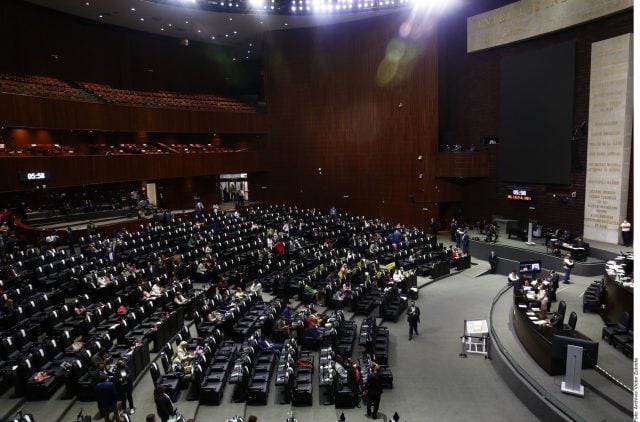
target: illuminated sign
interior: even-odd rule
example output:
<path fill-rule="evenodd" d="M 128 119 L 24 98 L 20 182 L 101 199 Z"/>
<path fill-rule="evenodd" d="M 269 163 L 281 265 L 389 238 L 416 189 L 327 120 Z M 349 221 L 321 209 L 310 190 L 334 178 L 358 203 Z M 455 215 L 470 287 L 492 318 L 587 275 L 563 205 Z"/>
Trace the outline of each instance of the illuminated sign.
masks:
<path fill-rule="evenodd" d="M 528 201 L 532 201 L 532 197 L 526 189 L 512 189 L 511 192 L 507 194 L 507 199 L 511 200 Z"/>
<path fill-rule="evenodd" d="M 48 172 L 42 171 L 31 171 L 27 172 L 23 172 L 19 173 L 19 179 L 22 181 L 43 181 L 48 180 L 49 177 Z"/>

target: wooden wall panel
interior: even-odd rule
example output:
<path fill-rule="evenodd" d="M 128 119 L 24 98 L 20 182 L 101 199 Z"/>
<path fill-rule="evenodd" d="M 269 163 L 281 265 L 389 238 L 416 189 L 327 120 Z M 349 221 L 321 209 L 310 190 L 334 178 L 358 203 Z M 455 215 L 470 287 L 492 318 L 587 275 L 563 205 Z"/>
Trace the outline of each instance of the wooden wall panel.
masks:
<path fill-rule="evenodd" d="M 49 188 L 129 181 L 177 178 L 195 176 L 214 175 L 222 173 L 256 172 L 269 170 L 269 163 L 261 158 L 261 153 L 257 151 L 244 152 L 209 154 L 128 155 L 106 156 L 46 157 L 0 157 L 0 166 L 3 176 L 0 180 L 0 192 L 26 190 L 36 183 L 27 184 L 18 180 L 18 173 L 26 171 L 48 171 L 51 179 L 45 183 Z"/>
<path fill-rule="evenodd" d="M 188 133 L 265 133 L 267 128 L 267 119 L 265 113 L 246 113 L 212 112 L 110 105 L 5 94 L 0 94 L 0 124 L 4 126 L 80 130 L 78 129 L 134 132 L 135 131 Z"/>
<path fill-rule="evenodd" d="M 462 152 L 458 153 L 438 153 L 436 163 L 436 173 L 437 177 L 456 177 L 460 178 L 473 177 L 485 177 L 489 175 L 488 158 L 486 152 Z"/>
<path fill-rule="evenodd" d="M 270 139 L 268 149 L 273 171 L 269 174 L 254 175 L 252 200 L 290 203 L 327 210 L 334 204 L 340 211 L 376 217 L 405 224 L 422 226 L 435 208 L 431 205 L 436 199 L 435 165 L 438 113 L 436 33 L 432 32 L 417 41 L 405 41 L 410 48 L 415 48 L 416 55 L 403 78 L 390 85 L 381 85 L 376 80 L 376 73 L 390 42 L 397 37 L 398 29 L 408 14 L 401 12 L 370 20 L 325 27 L 269 33 L 266 40 L 265 93 L 269 108 Z"/>

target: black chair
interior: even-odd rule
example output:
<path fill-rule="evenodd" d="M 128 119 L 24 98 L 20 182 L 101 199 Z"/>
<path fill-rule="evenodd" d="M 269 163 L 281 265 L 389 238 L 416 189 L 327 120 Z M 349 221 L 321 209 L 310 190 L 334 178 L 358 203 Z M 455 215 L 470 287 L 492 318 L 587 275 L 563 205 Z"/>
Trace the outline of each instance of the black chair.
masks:
<path fill-rule="evenodd" d="M 571 331 L 575 331 L 575 329 L 577 321 L 577 315 L 575 312 L 571 312 L 571 313 L 568 320 L 568 327 Z"/>
<path fill-rule="evenodd" d="M 630 316 L 628 312 L 623 312 L 620 316 L 619 320 L 617 324 L 607 324 L 602 330 L 602 339 L 606 341 L 611 344 L 613 340 L 613 336 L 617 334 L 622 334 L 626 333 L 630 329 L 631 321 Z"/>
<path fill-rule="evenodd" d="M 150 365 L 150 372 L 152 380 L 154 386 L 160 385 L 164 386 L 167 393 L 171 399 L 175 403 L 179 397 L 180 389 L 180 379 L 178 376 L 168 375 L 160 376 L 160 372 L 156 363 L 155 362 Z"/>
<path fill-rule="evenodd" d="M 622 350 L 624 351 L 624 346 L 628 343 L 633 343 L 633 330 L 630 329 L 627 333 L 618 334 L 614 334 L 613 336 L 612 343 L 614 347 L 614 348 L 618 348 L 618 346 L 622 346 Z"/>

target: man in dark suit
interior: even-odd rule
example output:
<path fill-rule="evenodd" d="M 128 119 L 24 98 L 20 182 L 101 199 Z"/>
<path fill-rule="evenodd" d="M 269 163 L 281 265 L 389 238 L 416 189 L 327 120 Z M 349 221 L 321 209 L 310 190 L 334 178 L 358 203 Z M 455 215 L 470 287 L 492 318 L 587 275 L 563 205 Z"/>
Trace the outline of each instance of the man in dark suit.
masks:
<path fill-rule="evenodd" d="M 106 422 L 111 422 L 111 413 L 114 413 L 114 420 L 119 420 L 116 407 L 117 405 L 118 396 L 115 385 L 108 379 L 106 372 L 102 372 L 100 375 L 100 380 L 95 387 L 95 394 L 99 409 L 102 416 Z"/>
<path fill-rule="evenodd" d="M 553 302 L 557 301 L 557 297 L 556 294 L 557 290 L 559 287 L 559 274 L 556 273 L 555 270 L 551 270 L 550 275 L 549 273 L 550 290 L 549 288 L 550 294 L 550 301 Z"/>
<path fill-rule="evenodd" d="M 380 372 L 380 367 L 376 365 L 372 374 L 369 375 L 366 382 L 365 387 L 367 402 L 367 416 L 371 416 L 376 420 L 379 407 L 380 399 L 382 392 L 383 392 L 382 383 Z"/>
<path fill-rule="evenodd" d="M 497 254 L 493 251 L 491 251 L 489 258 L 490 267 L 491 267 L 490 273 L 494 275 L 497 271 L 498 259 L 499 261 Z"/>
<path fill-rule="evenodd" d="M 411 300 L 409 306 L 407 310 L 407 318 L 409 325 L 409 340 L 411 341 L 413 337 L 413 332 L 418 337 L 418 332 L 417 328 L 420 321 L 420 308 L 416 305 L 414 300 Z"/>

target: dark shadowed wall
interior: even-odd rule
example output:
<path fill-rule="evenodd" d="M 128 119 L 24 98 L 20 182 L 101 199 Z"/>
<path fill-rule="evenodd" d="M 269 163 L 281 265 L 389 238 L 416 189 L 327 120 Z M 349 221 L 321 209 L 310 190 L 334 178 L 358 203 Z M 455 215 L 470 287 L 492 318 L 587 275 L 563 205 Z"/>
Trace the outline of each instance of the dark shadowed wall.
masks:
<path fill-rule="evenodd" d="M 438 85 L 437 40 L 435 31 L 430 31 L 415 41 L 398 40 L 398 31 L 408 13 L 402 12 L 365 21 L 312 29 L 278 31 L 268 34 L 265 40 L 265 91 L 269 112 L 270 137 L 268 158 L 271 162 L 272 173 L 253 176 L 253 200 L 288 203 L 327 210 L 333 205 L 340 211 L 376 217 L 409 225 L 423 226 L 428 217 L 437 215 L 437 206 L 433 203 L 461 194 L 459 190 L 435 179 L 435 158 L 438 129 Z M 396 53 L 399 60 L 398 78 L 386 85 L 377 79 L 386 52 Z"/>

